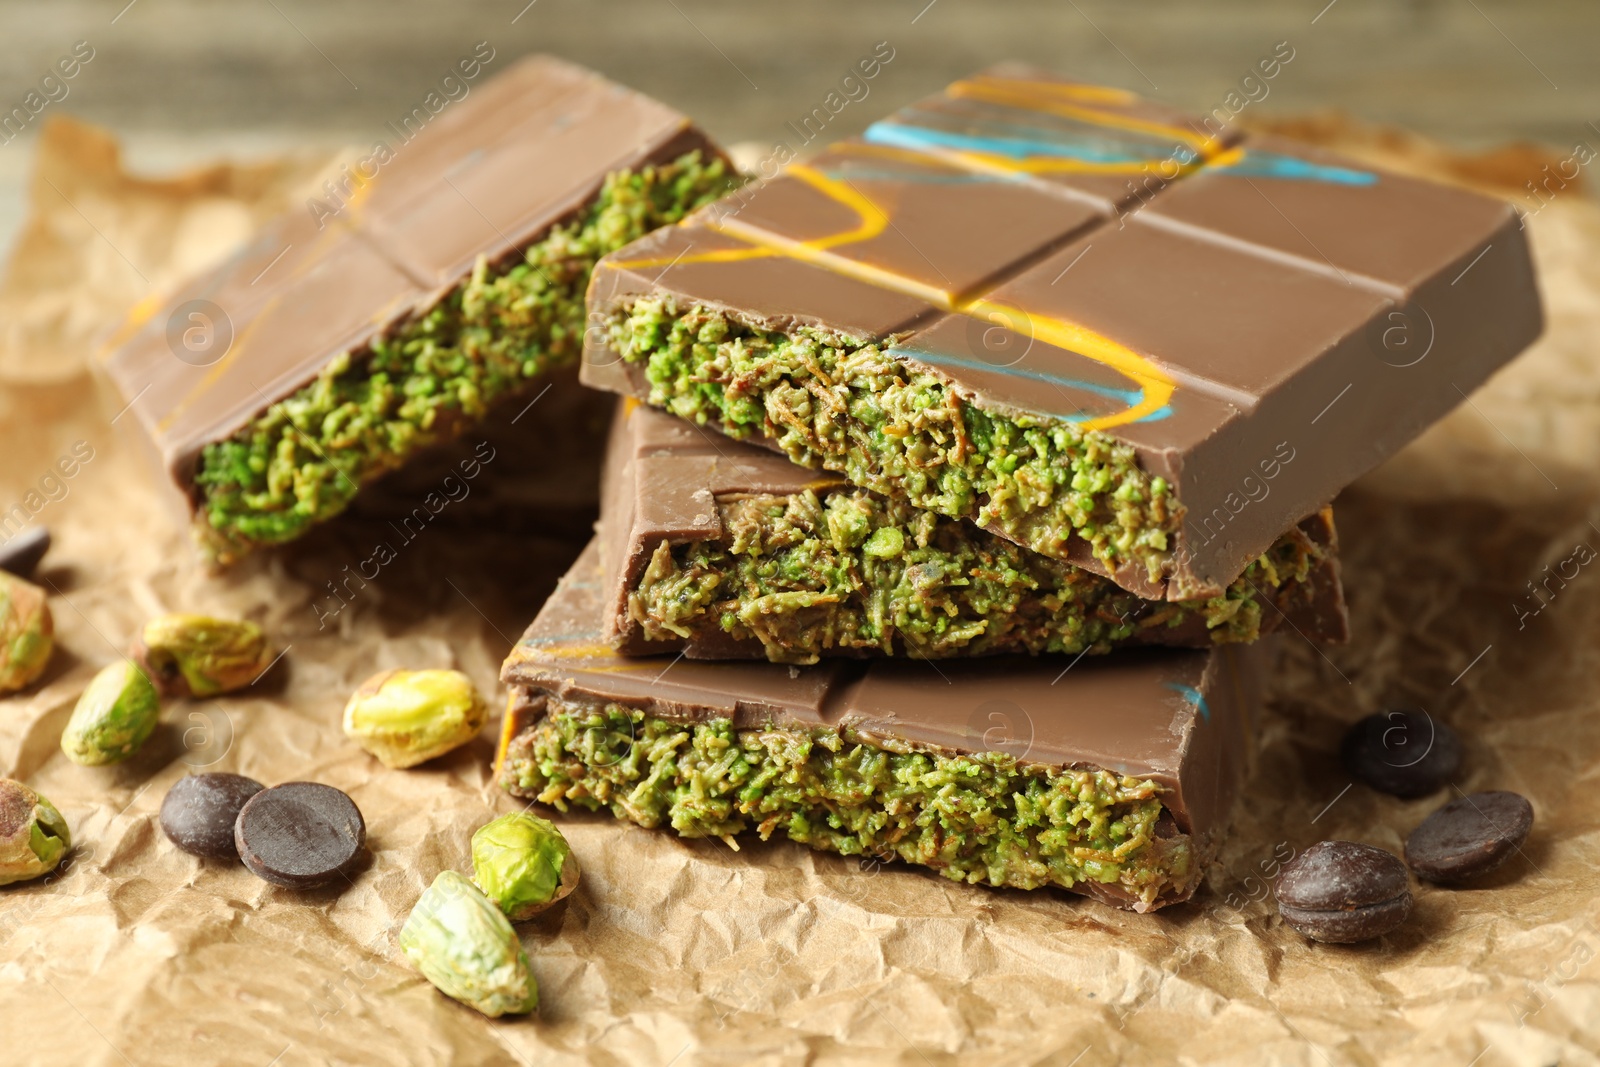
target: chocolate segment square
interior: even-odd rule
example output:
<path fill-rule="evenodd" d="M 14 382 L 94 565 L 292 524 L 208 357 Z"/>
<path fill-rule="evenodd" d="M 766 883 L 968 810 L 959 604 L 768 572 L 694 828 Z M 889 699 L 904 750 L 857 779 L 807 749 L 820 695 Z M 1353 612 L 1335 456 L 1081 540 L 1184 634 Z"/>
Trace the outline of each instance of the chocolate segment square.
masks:
<path fill-rule="evenodd" d="M 1122 212 L 1139 205 L 1166 184 L 1228 150 L 1241 136 L 1233 127 L 1213 128 L 1193 117 L 1122 89 L 1072 82 L 1028 64 L 1006 62 L 955 83 L 943 93 L 926 98 L 869 127 L 861 139 L 870 144 L 943 157 L 972 170 L 1095 206 L 1101 213 Z"/>
<path fill-rule="evenodd" d="M 927 289 L 931 302 L 947 304 L 987 285 L 1022 255 L 1041 255 L 1098 222 L 1103 214 L 1090 205 L 1051 195 L 1028 185 L 897 150 L 874 150 L 870 147 L 827 152 L 730 201 L 715 215 L 716 227 L 725 233 L 783 247 L 790 257 L 823 263 L 832 272 Z"/>
<path fill-rule="evenodd" d="M 1489 237 L 1508 222 L 1505 204 L 1465 190 L 1396 174 L 1377 172 L 1341 156 L 1279 137 L 1253 134 L 1237 161 L 1203 168 L 1151 201 L 1141 220 L 1155 224 L 1170 223 L 1249 246 L 1255 253 L 1277 252 L 1307 269 L 1323 271 L 1350 285 L 1357 276 L 1369 285 L 1392 287 L 1394 297 L 1417 288 L 1444 268 L 1484 250 Z"/>

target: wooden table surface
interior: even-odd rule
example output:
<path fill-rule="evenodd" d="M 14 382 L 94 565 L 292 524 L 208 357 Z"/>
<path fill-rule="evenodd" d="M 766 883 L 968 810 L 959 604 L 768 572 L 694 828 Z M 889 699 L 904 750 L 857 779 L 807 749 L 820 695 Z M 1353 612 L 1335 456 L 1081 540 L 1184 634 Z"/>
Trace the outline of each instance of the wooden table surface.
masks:
<path fill-rule="evenodd" d="M 1115 4 L 1100 0 L 816 0 L 783 4 L 728 0 L 398 0 L 385 3 L 265 0 L 0 0 L 0 112 L 10 112 L 77 40 L 95 51 L 56 108 L 113 128 L 126 140 L 134 164 L 156 172 L 220 154 L 254 155 L 290 145 L 368 143 L 423 98 L 456 59 L 488 40 L 499 64 L 528 51 L 546 50 L 583 62 L 688 111 L 724 142 L 772 143 L 788 136 L 784 125 L 816 108 L 854 62 L 886 40 L 895 54 L 864 100 L 841 111 L 828 133 L 851 134 L 876 117 L 982 65 L 1007 57 L 1026 59 L 1088 81 L 1118 84 L 1203 112 L 1219 106 L 1257 62 L 1286 40 L 1295 57 L 1249 108 L 1282 115 L 1335 107 L 1369 120 L 1398 124 L 1471 148 L 1524 137 L 1568 149 L 1579 139 L 1600 147 L 1600 5 L 1591 0 L 1160 0 Z M 6 246 L 20 216 L 34 132 L 0 145 L 0 248 Z"/>

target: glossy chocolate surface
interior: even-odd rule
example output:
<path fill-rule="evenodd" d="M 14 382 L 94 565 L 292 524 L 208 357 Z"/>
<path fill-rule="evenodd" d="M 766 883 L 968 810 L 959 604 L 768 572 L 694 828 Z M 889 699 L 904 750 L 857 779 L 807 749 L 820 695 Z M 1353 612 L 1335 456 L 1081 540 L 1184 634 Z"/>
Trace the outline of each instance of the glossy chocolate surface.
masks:
<path fill-rule="evenodd" d="M 606 639 L 621 652 L 637 655 L 681 651 L 690 659 L 765 658 L 760 640 L 727 635 L 714 621 L 688 639 L 649 641 L 628 611 L 628 599 L 661 542 L 719 541 L 725 536 L 716 502 L 745 494 L 787 495 L 812 490 L 821 495 L 849 484 L 840 476 L 801 467 L 774 453 L 626 400 L 616 413 L 604 469 L 601 553 L 606 585 Z M 1323 509 L 1299 523 L 1306 535 L 1329 553 L 1312 571 L 1303 586 L 1284 589 L 1263 607 L 1262 630 L 1293 629 L 1308 639 L 1337 642 L 1348 639 L 1348 628 L 1330 509 Z M 1208 649 L 1213 643 L 1202 618 L 1196 616 L 1177 626 L 1159 626 L 1141 631 L 1127 642 Z"/>
<path fill-rule="evenodd" d="M 1142 467 L 1169 480 L 1188 513 L 1166 572 L 1155 579 L 1131 564 L 1111 576 L 1141 597 L 1174 599 L 1216 595 L 1283 532 L 1424 430 L 1540 333 L 1542 315 L 1525 239 L 1511 206 L 1471 192 L 1378 171 L 1290 141 L 1225 132 L 1210 139 L 1201 125 L 1117 90 L 1079 85 L 1011 64 L 979 73 L 800 163 L 602 261 L 589 290 L 591 318 L 650 294 L 717 310 L 760 330 L 816 326 L 888 346 L 905 364 L 941 377 L 963 398 L 995 412 L 1072 421 L 1135 446 Z M 597 329 L 589 334 L 582 379 L 597 387 L 647 398 L 643 369 L 622 363 Z M 1060 555 L 1105 574 L 1107 570 L 1074 538 Z"/>
<path fill-rule="evenodd" d="M 806 667 L 749 662 L 706 663 L 668 656 L 624 657 L 604 643 L 607 591 L 596 544 L 591 543 L 502 666 L 502 679 L 514 691 L 501 748 L 542 714 L 544 695 L 617 703 L 680 722 L 727 718 L 739 726 L 828 727 L 949 752 L 1004 750 L 1030 763 L 1051 767 L 1094 767 L 1158 782 L 1179 831 L 1195 836 L 1202 857 L 1214 844 L 1253 752 L 1259 717 L 1260 673 L 1274 642 L 1206 651 L 1138 650 L 1080 660 L 1000 658 L 941 662 L 832 660 Z"/>
<path fill-rule="evenodd" d="M 300 388 L 342 352 L 360 349 L 399 321 L 430 308 L 471 271 L 480 254 L 496 266 L 570 217 L 597 194 L 608 172 L 674 157 L 695 148 L 718 152 L 682 115 L 653 100 L 558 58 L 535 56 L 518 62 L 447 108 L 407 141 L 392 144 L 392 157 L 330 217 L 299 208 L 273 221 L 245 250 L 129 320 L 109 347 L 104 368 L 128 406 L 123 417 L 139 426 L 176 484 L 192 496 L 190 480 L 201 447 L 229 436 L 273 403 Z M 231 332 L 231 343 L 193 354 L 170 341 L 173 325 L 185 328 Z"/>

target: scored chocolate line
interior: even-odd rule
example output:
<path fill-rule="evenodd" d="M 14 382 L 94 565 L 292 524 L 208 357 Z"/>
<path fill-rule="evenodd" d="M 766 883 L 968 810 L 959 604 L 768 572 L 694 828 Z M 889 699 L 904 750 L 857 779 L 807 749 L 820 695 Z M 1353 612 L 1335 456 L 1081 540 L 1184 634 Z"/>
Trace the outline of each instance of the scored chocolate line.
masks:
<path fill-rule="evenodd" d="M 1138 222 L 1188 238 L 1207 243 L 1288 267 L 1315 274 L 1403 303 L 1409 297 L 1404 288 L 1353 270 L 1338 267 L 1327 259 L 1317 260 L 1290 252 L 1273 248 L 1196 224 L 1156 213 L 1141 217 Z"/>

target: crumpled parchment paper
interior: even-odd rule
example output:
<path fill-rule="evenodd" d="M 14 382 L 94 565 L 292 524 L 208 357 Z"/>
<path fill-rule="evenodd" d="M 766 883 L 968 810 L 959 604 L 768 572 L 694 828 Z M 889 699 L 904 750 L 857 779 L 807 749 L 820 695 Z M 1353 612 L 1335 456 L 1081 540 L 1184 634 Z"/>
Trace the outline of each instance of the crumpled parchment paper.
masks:
<path fill-rule="evenodd" d="M 32 493 L 57 540 L 39 579 L 51 589 L 59 648 L 43 680 L 0 703 L 0 769 L 48 795 L 68 818 L 78 847 L 59 876 L 0 890 L 0 1061 L 37 1064 L 828 1063 L 1211 1063 L 1504 1065 L 1595 1064 L 1600 1035 L 1600 697 L 1600 565 L 1568 563 L 1600 542 L 1600 210 L 1574 188 L 1529 218 L 1550 323 L 1545 339 L 1417 443 L 1338 501 L 1355 640 L 1324 652 L 1292 639 L 1273 685 L 1262 754 L 1220 861 L 1196 903 L 1142 917 L 1067 895 L 972 889 L 917 870 L 819 854 L 787 843 L 685 842 L 599 817 L 560 818 L 585 871 L 582 886 L 559 914 L 519 928 L 543 994 L 536 1017 L 489 1021 L 438 994 L 403 961 L 394 937 L 423 888 L 445 867 L 467 870 L 471 830 L 516 804 L 491 784 L 492 723 L 476 743 L 414 771 L 387 771 L 341 735 L 338 715 L 350 690 L 386 667 L 458 666 L 494 693 L 499 662 L 580 544 L 581 474 L 550 479 L 537 431 L 564 425 L 560 403 L 525 420 L 529 445 L 500 447 L 484 478 L 369 582 L 329 593 L 386 533 L 382 502 L 220 577 L 206 572 L 161 506 L 85 369 L 96 341 L 129 305 L 226 251 L 312 180 L 326 160 L 289 160 L 150 181 L 123 174 L 104 133 L 58 121 L 41 140 L 32 219 L 0 291 L 0 509 Z M 1333 755 L 1346 723 L 1385 706 L 1421 706 L 1465 736 L 1467 765 L 1449 792 L 1512 788 L 1533 800 L 1537 824 L 1522 856 L 1471 889 L 1418 888 L 1414 917 L 1384 943 L 1313 946 L 1278 922 L 1266 882 L 1288 856 L 1322 838 L 1349 838 L 1399 850 L 1405 834 L 1448 795 L 1404 803 L 1351 783 Z M 77 694 L 152 612 L 177 609 L 247 616 L 263 624 L 288 655 L 256 688 L 218 701 L 168 704 L 161 731 L 135 759 L 110 769 L 72 766 L 56 746 Z M 237 771 L 270 783 L 313 778 L 347 790 L 367 817 L 372 860 L 346 885 L 298 894 L 172 848 L 156 822 L 162 796 L 179 776 L 197 769 Z M 1290 129 L 1388 164 L 1515 192 L 1532 169 L 1528 150 L 1467 162 L 1410 138 L 1323 119 Z M 549 522 L 529 484 L 540 471 L 570 496 Z M 49 474 L 79 440 L 94 450 L 70 480 Z M 390 496 L 419 491 L 420 473 Z"/>

